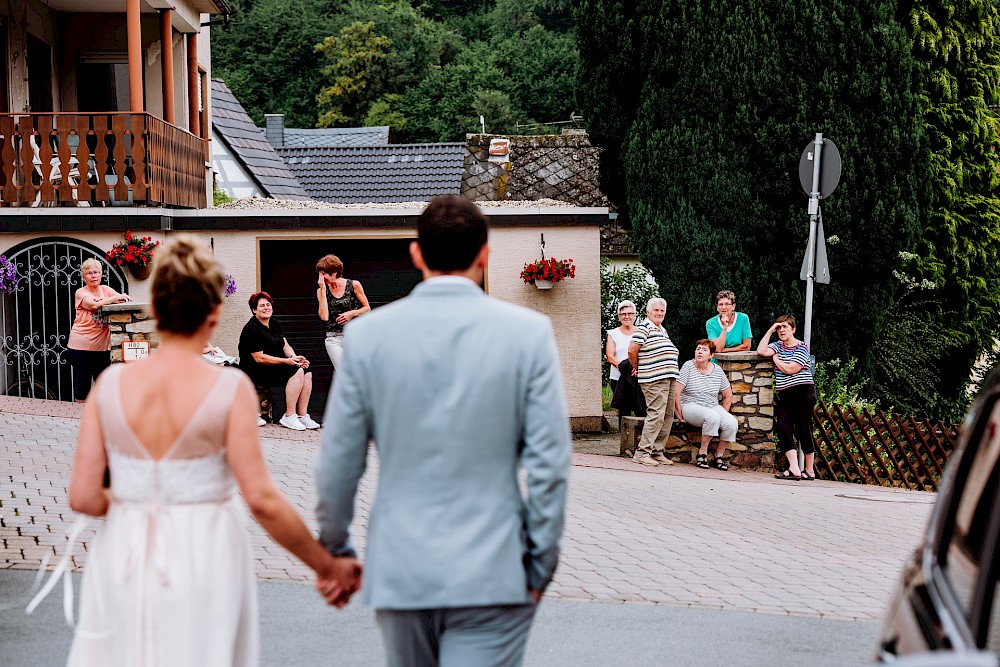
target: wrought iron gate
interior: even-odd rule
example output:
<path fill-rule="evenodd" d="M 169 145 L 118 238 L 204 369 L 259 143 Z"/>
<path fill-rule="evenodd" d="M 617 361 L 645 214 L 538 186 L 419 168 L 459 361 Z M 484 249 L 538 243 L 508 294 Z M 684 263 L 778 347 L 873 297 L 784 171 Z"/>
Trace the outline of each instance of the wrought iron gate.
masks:
<path fill-rule="evenodd" d="M 17 272 L 16 289 L 10 294 L 5 294 L 0 302 L 0 357 L 3 361 L 4 371 L 0 376 L 0 391 L 5 394 L 26 397 L 73 400 L 72 372 L 66 352 L 69 333 L 75 317 L 75 291 L 84 285 L 80 269 L 83 260 L 94 258 L 102 264 L 104 283 L 121 293 L 128 293 L 128 283 L 121 269 L 109 263 L 100 249 L 76 239 L 51 237 L 36 239 L 16 246 L 7 252 L 7 259 L 15 264 Z"/>

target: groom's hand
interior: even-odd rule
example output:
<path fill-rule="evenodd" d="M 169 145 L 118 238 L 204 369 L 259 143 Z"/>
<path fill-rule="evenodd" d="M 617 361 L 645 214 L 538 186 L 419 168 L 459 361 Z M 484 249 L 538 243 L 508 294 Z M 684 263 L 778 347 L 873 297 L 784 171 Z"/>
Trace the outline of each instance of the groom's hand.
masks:
<path fill-rule="evenodd" d="M 317 591 L 323 596 L 327 603 L 338 608 L 346 606 L 353 594 L 360 589 L 362 581 L 363 565 L 354 558 L 346 557 L 331 557 L 331 566 L 318 575 L 316 585 Z"/>

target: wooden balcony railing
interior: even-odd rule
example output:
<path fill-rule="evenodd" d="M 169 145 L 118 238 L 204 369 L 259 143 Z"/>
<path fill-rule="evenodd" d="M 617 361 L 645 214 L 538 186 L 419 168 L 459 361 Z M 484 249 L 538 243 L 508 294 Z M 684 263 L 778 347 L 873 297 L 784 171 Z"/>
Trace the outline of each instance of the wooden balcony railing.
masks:
<path fill-rule="evenodd" d="M 0 114 L 0 202 L 7 206 L 73 205 L 80 206 L 137 205 L 206 208 L 205 146 L 202 139 L 147 113 L 38 114 Z"/>

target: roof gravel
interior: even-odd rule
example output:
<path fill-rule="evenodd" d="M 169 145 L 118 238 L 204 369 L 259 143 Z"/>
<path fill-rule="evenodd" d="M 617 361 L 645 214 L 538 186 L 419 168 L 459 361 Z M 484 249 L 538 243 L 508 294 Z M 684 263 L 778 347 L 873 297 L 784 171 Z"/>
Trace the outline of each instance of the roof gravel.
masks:
<path fill-rule="evenodd" d="M 322 202 L 313 200 L 292 200 L 249 198 L 233 200 L 214 208 L 225 210 L 285 210 L 330 209 L 420 209 L 426 206 L 427 201 L 392 202 L 382 203 L 352 203 L 346 204 Z M 576 207 L 570 203 L 549 199 L 509 201 L 477 201 L 476 204 L 484 208 L 503 208 Z"/>

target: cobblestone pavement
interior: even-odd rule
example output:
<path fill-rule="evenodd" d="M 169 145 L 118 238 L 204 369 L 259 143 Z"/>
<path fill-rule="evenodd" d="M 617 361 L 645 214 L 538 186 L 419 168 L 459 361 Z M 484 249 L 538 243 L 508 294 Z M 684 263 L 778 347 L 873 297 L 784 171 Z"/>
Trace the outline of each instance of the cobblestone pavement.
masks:
<path fill-rule="evenodd" d="M 760 473 L 705 471 L 686 464 L 649 469 L 614 456 L 576 453 L 574 457 L 562 562 L 547 595 L 562 599 L 750 611 L 783 615 L 870 620 L 879 618 L 904 558 L 917 543 L 934 499 L 934 494 L 825 482 L 782 482 Z M 72 404 L 1 397 L 0 412 L 0 568 L 36 569 L 46 553 L 64 553 L 67 530 L 75 519 L 66 497 L 80 409 Z M 311 471 L 318 433 L 295 433 L 273 425 L 260 429 L 265 452 L 276 481 L 313 528 L 312 513 L 316 498 Z M 252 521 L 258 575 L 261 580 L 309 582 L 308 569 L 273 544 Z M 360 548 L 378 469 L 374 457 L 362 482 L 355 533 Z M 93 522 L 83 534 L 84 548 L 73 560 L 78 569 L 86 562 L 85 547 L 100 522 Z M 579 448 L 594 451 L 593 438 Z"/>

